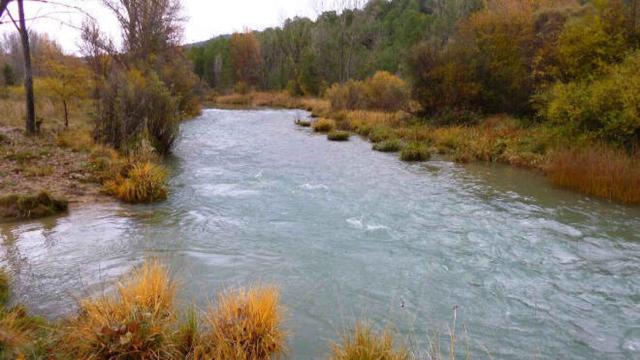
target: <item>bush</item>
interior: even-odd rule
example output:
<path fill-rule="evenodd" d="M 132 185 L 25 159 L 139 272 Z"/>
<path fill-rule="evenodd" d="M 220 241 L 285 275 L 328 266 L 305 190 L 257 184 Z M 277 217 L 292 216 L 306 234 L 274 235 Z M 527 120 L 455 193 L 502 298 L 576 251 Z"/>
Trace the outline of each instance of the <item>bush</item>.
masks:
<path fill-rule="evenodd" d="M 317 120 L 312 124 L 313 131 L 315 132 L 328 133 L 336 128 L 336 123 L 334 120 L 325 118 L 321 118 Z"/>
<path fill-rule="evenodd" d="M 332 110 L 334 111 L 343 110 L 353 110 L 365 108 L 367 103 L 366 94 L 366 86 L 362 81 L 350 80 L 341 85 L 336 83 L 327 90 L 326 95 L 327 99 L 330 101 Z"/>
<path fill-rule="evenodd" d="M 336 130 L 329 132 L 327 136 L 327 139 L 331 141 L 348 141 L 350 137 L 350 133 L 346 131 L 343 131 Z"/>
<path fill-rule="evenodd" d="M 366 80 L 365 84 L 366 88 L 367 108 L 375 110 L 388 111 L 398 111 L 403 109 L 407 103 L 410 96 L 407 85 L 404 80 L 390 73 L 384 71 L 380 71 L 370 78 Z"/>
<path fill-rule="evenodd" d="M 379 143 L 374 144 L 373 149 L 373 150 L 381 152 L 397 152 L 402 150 L 403 144 L 399 139 L 393 138 L 395 139 L 391 139 L 383 141 Z"/>
<path fill-rule="evenodd" d="M 11 219 L 35 219 L 55 215 L 67 211 L 68 207 L 68 203 L 66 200 L 54 197 L 45 192 L 42 192 L 37 195 L 11 195 L 0 198 L 0 218 Z"/>
<path fill-rule="evenodd" d="M 179 117 L 177 99 L 173 97 L 166 86 L 152 70 L 145 74 L 137 70 L 131 70 L 127 72 L 114 72 L 100 91 L 99 108 L 99 113 L 96 126 L 96 134 L 99 140 L 111 145 L 117 149 L 127 151 L 134 147 L 142 140 L 147 138 L 161 155 L 170 151 L 179 131 Z"/>
<path fill-rule="evenodd" d="M 400 157 L 402 161 L 414 162 L 425 161 L 430 159 L 430 152 L 428 146 L 422 143 L 412 142 L 402 149 Z"/>
<path fill-rule="evenodd" d="M 174 307 L 176 284 L 170 279 L 167 269 L 156 262 L 150 262 L 145 264 L 123 280 L 118 286 L 116 296 L 104 296 L 97 299 L 81 301 L 79 317 L 66 321 L 62 330 L 62 338 L 59 345 L 60 349 L 76 358 L 93 359 L 172 359 L 176 354 L 176 349 L 172 341 L 173 329 L 176 319 Z"/>
<path fill-rule="evenodd" d="M 571 134 L 585 134 L 591 138 L 596 138 L 616 143 L 631 148 L 640 140 L 640 87 L 640 52 L 636 52 L 627 58 L 623 64 L 610 67 L 606 75 L 593 81 L 581 81 L 555 85 L 543 99 L 542 115 L 552 123 L 566 130 Z"/>
<path fill-rule="evenodd" d="M 348 334 L 344 336 L 341 344 L 333 344 L 330 360 L 410 360 L 410 353 L 404 347 L 394 348 L 394 338 L 388 330 L 380 334 L 376 334 L 369 325 L 358 323 L 352 334 Z"/>
<path fill-rule="evenodd" d="M 106 192 L 128 203 L 148 203 L 166 199 L 168 192 L 166 185 L 166 170 L 161 166 L 148 161 L 131 164 L 125 175 L 118 175 L 114 180 L 110 180 L 105 183 L 105 188 Z"/>
<path fill-rule="evenodd" d="M 222 359 L 253 360 L 266 360 L 285 352 L 285 334 L 282 328 L 282 311 L 279 304 L 279 293 L 277 289 L 270 287 L 263 287 L 237 291 L 225 292 L 219 296 L 216 308 L 210 309 L 206 317 L 211 330 L 203 335 L 202 340 L 207 352 L 205 358 Z"/>

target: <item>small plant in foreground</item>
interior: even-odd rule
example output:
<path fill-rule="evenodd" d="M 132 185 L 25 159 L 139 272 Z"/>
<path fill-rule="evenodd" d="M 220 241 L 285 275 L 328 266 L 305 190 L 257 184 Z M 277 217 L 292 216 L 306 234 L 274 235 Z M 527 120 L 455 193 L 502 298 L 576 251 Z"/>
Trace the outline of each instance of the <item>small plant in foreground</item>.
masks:
<path fill-rule="evenodd" d="M 0 198 L 0 218 L 11 219 L 34 219 L 54 215 L 68 210 L 68 202 L 63 199 L 56 198 L 45 192 L 42 192 L 37 195 L 11 195 Z"/>
<path fill-rule="evenodd" d="M 24 359 L 24 351 L 31 345 L 33 338 L 33 333 L 25 323 L 24 318 L 24 314 L 19 310 L 12 310 L 10 311 L 0 308 L 0 359 Z"/>
<path fill-rule="evenodd" d="M 307 120 L 299 119 L 298 118 L 295 122 L 296 125 L 303 127 L 310 127 L 312 125 L 311 121 Z"/>
<path fill-rule="evenodd" d="M 381 152 L 396 152 L 401 151 L 403 147 L 403 142 L 398 139 L 393 138 L 395 139 L 391 139 L 377 143 L 373 145 L 373 150 Z"/>
<path fill-rule="evenodd" d="M 126 176 L 118 176 L 116 179 L 105 182 L 105 188 L 106 192 L 113 195 L 122 200 L 129 203 L 148 203 L 166 199 L 168 192 L 166 185 L 166 179 L 167 175 L 165 169 L 161 166 L 151 162 L 147 161 L 133 164 L 127 172 Z"/>
<path fill-rule="evenodd" d="M 119 285 L 115 296 L 106 296 L 96 299 L 83 301 L 77 318 L 68 320 L 63 329 L 59 348 L 68 354 L 73 354 L 74 358 L 93 359 L 172 359 L 178 354 L 172 339 L 173 330 L 176 320 L 174 305 L 176 290 L 176 284 L 170 278 L 166 268 L 154 261 L 145 264 L 139 269 L 135 271 Z"/>
<path fill-rule="evenodd" d="M 317 120 L 312 124 L 312 129 L 316 132 L 327 133 L 335 129 L 336 127 L 336 122 L 331 119 L 321 118 Z"/>
<path fill-rule="evenodd" d="M 409 360 L 410 356 L 409 351 L 403 347 L 395 347 L 393 336 L 389 331 L 385 331 L 379 334 L 375 333 L 368 324 L 358 323 L 352 333 L 344 336 L 341 344 L 333 344 L 330 360 Z"/>
<path fill-rule="evenodd" d="M 348 141 L 350 137 L 350 133 L 346 131 L 335 130 L 330 132 L 329 132 L 327 136 L 328 140 L 333 141 Z"/>
<path fill-rule="evenodd" d="M 421 161 L 425 161 L 429 160 L 431 155 L 428 146 L 422 143 L 414 142 L 407 145 L 401 152 L 400 158 L 404 161 L 414 162 Z"/>
<path fill-rule="evenodd" d="M 282 311 L 279 304 L 279 291 L 272 287 L 259 287 L 246 290 L 231 291 L 219 295 L 217 307 L 210 310 L 206 316 L 210 329 L 209 333 L 203 335 L 203 343 L 207 348 L 205 358 L 222 359 L 253 360 L 270 359 L 285 352 L 285 333 L 281 327 L 282 317 Z"/>

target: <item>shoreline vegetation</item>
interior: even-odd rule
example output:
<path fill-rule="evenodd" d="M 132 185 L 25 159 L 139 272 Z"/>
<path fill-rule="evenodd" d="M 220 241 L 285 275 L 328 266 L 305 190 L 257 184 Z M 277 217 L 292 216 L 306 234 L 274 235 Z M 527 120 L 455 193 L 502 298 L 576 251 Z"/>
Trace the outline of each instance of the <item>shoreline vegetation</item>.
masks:
<path fill-rule="evenodd" d="M 607 200 L 630 204 L 640 204 L 640 157 L 598 141 L 576 144 L 554 128 L 544 124 L 531 124 L 507 115 L 495 115 L 478 120 L 477 124 L 469 126 L 460 125 L 440 126 L 424 121 L 405 111 L 389 112 L 366 110 L 333 110 L 330 100 L 305 97 L 292 97 L 286 92 L 262 92 L 257 91 L 244 94 L 231 94 L 209 98 L 207 104 L 212 106 L 253 108 L 268 107 L 292 109 L 303 109 L 311 112 L 313 119 L 309 124 L 315 132 L 327 133 L 335 129 L 351 132 L 371 141 L 374 150 L 386 152 L 401 152 L 409 147 L 405 159 L 426 160 L 433 154 L 439 154 L 459 163 L 467 163 L 475 161 L 495 162 L 543 172 L 553 185 Z"/>
<path fill-rule="evenodd" d="M 242 289 L 228 289 L 218 294 L 217 299 L 203 310 L 193 306 L 179 309 L 176 297 L 179 290 L 179 282 L 172 278 L 169 270 L 156 260 L 149 260 L 120 279 L 111 293 L 79 300 L 78 309 L 62 319 L 52 320 L 29 315 L 23 305 L 9 306 L 10 294 L 10 276 L 0 267 L 0 358 L 15 359 L 78 359 L 181 359 L 264 360 L 287 357 L 288 351 L 288 339 L 291 335 L 286 327 L 285 310 L 281 304 L 279 288 L 269 285 L 256 285 Z M 457 341 L 454 322 L 449 334 L 448 355 L 443 355 L 439 341 L 429 344 L 427 351 L 419 351 L 398 340 L 398 335 L 389 328 L 379 331 L 366 322 L 357 322 L 354 328 L 337 335 L 342 340 L 326 344 L 330 349 L 326 359 L 334 360 L 390 359 L 395 360 L 421 359 L 420 354 L 426 354 L 426 359 L 456 359 Z M 468 343 L 465 347 L 468 356 Z"/>

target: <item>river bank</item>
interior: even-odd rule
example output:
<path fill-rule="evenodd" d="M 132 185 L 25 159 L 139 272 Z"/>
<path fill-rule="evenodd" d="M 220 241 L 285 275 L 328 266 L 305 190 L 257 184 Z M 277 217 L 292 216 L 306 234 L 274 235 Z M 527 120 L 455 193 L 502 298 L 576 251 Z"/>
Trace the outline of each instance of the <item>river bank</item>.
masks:
<path fill-rule="evenodd" d="M 317 118 L 329 118 L 334 120 L 338 129 L 351 131 L 368 139 L 373 143 L 400 141 L 404 144 L 417 144 L 428 147 L 430 152 L 440 154 L 460 163 L 467 163 L 477 161 L 501 163 L 542 172 L 554 185 L 604 199 L 629 204 L 640 204 L 640 156 L 587 139 L 566 138 L 560 130 L 541 124 L 532 123 L 505 115 L 496 115 L 477 120 L 477 124 L 473 126 L 438 126 L 415 117 L 408 112 L 344 111 L 333 111 L 328 100 L 314 98 L 297 98 L 289 96 L 287 92 L 252 92 L 245 94 L 235 94 L 210 97 L 209 103 L 217 106 L 238 108 L 267 107 L 308 110 Z M 464 116 L 469 114 L 450 114 L 451 117 Z"/>
<path fill-rule="evenodd" d="M 259 284 L 274 284 L 280 288 L 291 359 L 325 358 L 331 351 L 331 342 L 361 319 L 367 319 L 375 329 L 396 328 L 397 339 L 426 350 L 440 328 L 444 347 L 448 345 L 446 330 L 451 323 L 454 305 L 458 307 L 458 335 L 468 329 L 469 351 L 481 358 L 488 348 L 494 359 L 520 359 L 524 353 L 543 358 L 590 359 L 594 358 L 634 358 L 638 339 L 635 295 L 640 287 L 636 274 L 640 258 L 638 209 L 590 198 L 550 186 L 542 175 L 511 166 L 481 162 L 460 165 L 435 156 L 427 163 L 401 163 L 394 154 L 371 152 L 371 145 L 358 136 L 340 143 L 326 141 L 326 136 L 295 125 L 294 119 L 309 117 L 306 111 L 262 109 L 255 111 L 205 110 L 200 118 L 182 123 L 173 156 L 168 159 L 170 196 L 166 201 L 142 207 L 125 204 L 86 206 L 66 216 L 1 227 L 0 263 L 12 276 L 13 303 L 22 303 L 34 314 L 57 319 L 75 316 L 79 299 L 113 294 L 118 280 L 153 257 L 165 264 L 180 285 L 176 298 L 180 312 L 193 303 L 204 310 L 222 291 Z"/>

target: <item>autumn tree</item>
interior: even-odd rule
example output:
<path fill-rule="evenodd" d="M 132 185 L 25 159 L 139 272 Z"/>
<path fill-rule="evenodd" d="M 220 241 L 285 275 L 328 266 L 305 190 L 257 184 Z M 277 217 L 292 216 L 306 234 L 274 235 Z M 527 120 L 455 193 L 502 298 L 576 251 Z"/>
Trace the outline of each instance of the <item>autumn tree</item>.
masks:
<path fill-rule="evenodd" d="M 260 77 L 261 61 L 260 45 L 256 38 L 255 34 L 248 30 L 242 33 L 236 33 L 231 36 L 230 43 L 230 49 L 232 61 L 234 65 L 235 73 L 238 81 L 243 82 L 251 86 L 257 85 Z"/>
<path fill-rule="evenodd" d="M 90 75 L 88 71 L 77 59 L 69 58 L 64 58 L 60 60 L 52 59 L 47 61 L 47 66 L 50 76 L 43 78 L 43 91 L 53 99 L 61 104 L 63 109 L 65 129 L 69 127 L 69 105 L 75 99 L 85 96 L 88 92 Z"/>
<path fill-rule="evenodd" d="M 182 8 L 180 0 L 102 0 L 105 6 L 109 8 L 116 17 L 120 25 L 123 39 L 123 52 L 134 58 L 141 59 L 154 54 L 158 55 L 179 45 L 183 31 L 182 24 L 184 19 L 181 15 Z"/>

